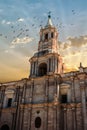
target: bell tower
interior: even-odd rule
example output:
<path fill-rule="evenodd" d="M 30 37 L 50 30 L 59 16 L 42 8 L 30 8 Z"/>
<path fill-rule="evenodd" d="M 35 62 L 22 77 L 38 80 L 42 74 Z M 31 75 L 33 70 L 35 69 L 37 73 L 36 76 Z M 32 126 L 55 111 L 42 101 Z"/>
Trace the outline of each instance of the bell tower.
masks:
<path fill-rule="evenodd" d="M 63 65 L 62 58 L 58 52 L 58 34 L 57 30 L 53 24 L 52 23 L 51 16 L 49 12 L 48 19 L 46 26 L 40 29 L 40 39 L 38 45 L 38 52 L 34 54 L 34 56 L 29 60 L 30 62 L 31 67 L 30 70 L 30 77 L 36 77 L 48 75 L 55 74 L 62 74 L 63 72 Z"/>
<path fill-rule="evenodd" d="M 57 53 L 58 51 L 58 33 L 55 27 L 53 26 L 51 18 L 51 16 L 49 13 L 48 18 L 47 25 L 43 28 L 40 29 L 40 39 L 38 47 L 38 51 L 42 51 L 47 50 L 50 52 L 54 52 Z"/>

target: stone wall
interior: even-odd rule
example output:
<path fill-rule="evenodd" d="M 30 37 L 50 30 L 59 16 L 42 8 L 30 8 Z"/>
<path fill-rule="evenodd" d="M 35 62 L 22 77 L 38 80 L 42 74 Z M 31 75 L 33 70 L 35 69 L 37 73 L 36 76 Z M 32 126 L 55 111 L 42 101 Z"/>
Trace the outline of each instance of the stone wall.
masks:
<path fill-rule="evenodd" d="M 7 124 L 9 126 L 10 130 L 86 130 L 87 126 L 87 115 L 86 117 L 87 112 L 87 108 L 86 99 L 87 95 L 86 90 L 86 81 L 84 78 L 85 74 L 79 74 L 77 77 L 67 76 L 61 78 L 59 75 L 53 75 L 40 77 L 36 78 L 24 79 L 18 82 L 14 83 L 14 85 L 9 84 L 2 86 L 1 85 L 0 98 L 1 98 L 0 103 L 0 128 L 3 124 Z M 10 92 L 11 95 L 11 91 L 7 91 L 12 89 L 13 96 L 13 100 L 11 107 L 3 107 L 5 106 L 4 102 L 5 98 L 2 98 L 7 94 Z M 35 121 L 38 116 L 41 120 L 41 124 L 40 128 L 36 128 L 35 125 Z M 68 95 L 67 96 L 67 102 L 62 104 L 61 97 L 64 94 Z M 58 88 L 59 85 L 59 90 Z"/>

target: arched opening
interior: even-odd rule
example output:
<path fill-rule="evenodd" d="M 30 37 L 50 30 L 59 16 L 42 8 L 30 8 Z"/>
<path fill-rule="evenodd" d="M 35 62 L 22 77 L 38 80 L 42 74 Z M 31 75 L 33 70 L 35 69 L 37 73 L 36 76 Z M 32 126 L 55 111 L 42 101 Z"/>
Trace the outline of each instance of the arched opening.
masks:
<path fill-rule="evenodd" d="M 67 94 L 63 94 L 65 95 L 61 95 L 61 102 L 63 103 L 67 103 Z"/>
<path fill-rule="evenodd" d="M 48 40 L 48 33 L 46 33 L 45 36 L 45 40 Z"/>
<path fill-rule="evenodd" d="M 45 63 L 41 63 L 39 66 L 39 76 L 43 76 L 47 74 L 47 64 Z"/>
<path fill-rule="evenodd" d="M 39 117 L 38 116 L 35 120 L 35 128 L 40 128 L 41 124 L 41 118 Z"/>
<path fill-rule="evenodd" d="M 8 102 L 7 107 L 11 107 L 12 102 L 12 98 L 8 98 Z"/>
<path fill-rule="evenodd" d="M 55 37 L 54 36 L 54 33 L 52 31 L 51 33 L 51 38 Z"/>
<path fill-rule="evenodd" d="M 3 125 L 0 129 L 1 130 L 10 130 L 8 125 L 4 124 L 6 125 Z"/>

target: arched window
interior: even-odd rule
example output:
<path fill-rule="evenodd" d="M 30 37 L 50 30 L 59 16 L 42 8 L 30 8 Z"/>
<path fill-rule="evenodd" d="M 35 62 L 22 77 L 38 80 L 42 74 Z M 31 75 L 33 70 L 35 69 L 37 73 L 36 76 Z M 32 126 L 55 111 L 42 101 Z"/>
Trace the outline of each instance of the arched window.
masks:
<path fill-rule="evenodd" d="M 8 102 L 7 107 L 11 107 L 12 102 L 12 98 L 8 98 Z"/>
<path fill-rule="evenodd" d="M 46 33 L 45 36 L 45 40 L 48 40 L 48 33 Z"/>
<path fill-rule="evenodd" d="M 10 130 L 8 125 L 4 124 L 6 125 L 3 125 L 0 129 L 1 130 Z"/>
<path fill-rule="evenodd" d="M 63 103 L 67 103 L 67 95 L 65 94 L 66 95 L 61 95 L 61 102 Z"/>
<path fill-rule="evenodd" d="M 41 126 L 41 118 L 39 117 L 38 116 L 35 120 L 35 128 L 40 128 Z"/>
<path fill-rule="evenodd" d="M 39 76 L 43 76 L 47 74 L 47 64 L 45 63 L 41 63 L 39 66 L 39 73 L 38 71 L 39 75 Z"/>
<path fill-rule="evenodd" d="M 53 32 L 51 32 L 51 38 L 55 37 L 54 36 Z"/>

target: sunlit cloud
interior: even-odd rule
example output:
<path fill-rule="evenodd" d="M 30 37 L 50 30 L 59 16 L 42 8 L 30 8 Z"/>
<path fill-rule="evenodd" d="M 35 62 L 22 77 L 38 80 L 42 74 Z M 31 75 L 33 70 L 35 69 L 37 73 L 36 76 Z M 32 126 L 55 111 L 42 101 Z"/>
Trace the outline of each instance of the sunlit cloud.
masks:
<path fill-rule="evenodd" d="M 77 50 L 79 50 L 85 46 L 87 46 L 87 36 L 82 36 L 78 37 L 70 37 L 64 42 L 59 42 L 60 50 L 61 51 L 67 51 L 65 50 L 70 51 L 70 54 L 73 50 L 77 52 L 79 51 Z"/>
<path fill-rule="evenodd" d="M 10 47 L 11 49 L 15 48 L 15 45 L 11 45 Z"/>
<path fill-rule="evenodd" d="M 1 24 L 5 24 L 9 25 L 12 24 L 16 24 L 18 22 L 23 22 L 24 20 L 24 18 L 19 18 L 15 21 L 8 21 L 4 19 L 1 21 Z"/>
<path fill-rule="evenodd" d="M 13 23 L 9 21 L 7 22 L 5 23 L 9 25 Z"/>
<path fill-rule="evenodd" d="M 13 40 L 11 44 L 14 45 L 22 44 L 26 44 L 31 42 L 35 39 L 33 38 L 28 37 L 24 37 L 22 38 L 17 38 Z"/>
<path fill-rule="evenodd" d="M 8 25 L 16 23 L 15 22 L 3 20 L 2 19 L 1 24 L 7 24 Z"/>
<path fill-rule="evenodd" d="M 24 20 L 24 18 L 18 18 L 18 22 L 23 22 Z"/>
<path fill-rule="evenodd" d="M 10 51 L 6 50 L 3 52 L 7 53 Z"/>
<path fill-rule="evenodd" d="M 87 66 L 87 62 L 86 64 L 87 58 L 86 59 L 87 51 L 87 37 L 85 34 L 84 36 L 76 37 L 70 37 L 64 42 L 59 42 L 60 50 L 59 48 L 60 52 L 60 53 L 63 57 L 64 62 L 66 66 L 65 71 L 69 71 L 73 70 L 71 71 L 78 70 L 78 68 L 81 61 L 84 65 L 85 66 Z M 84 62 L 83 60 L 84 57 Z"/>

